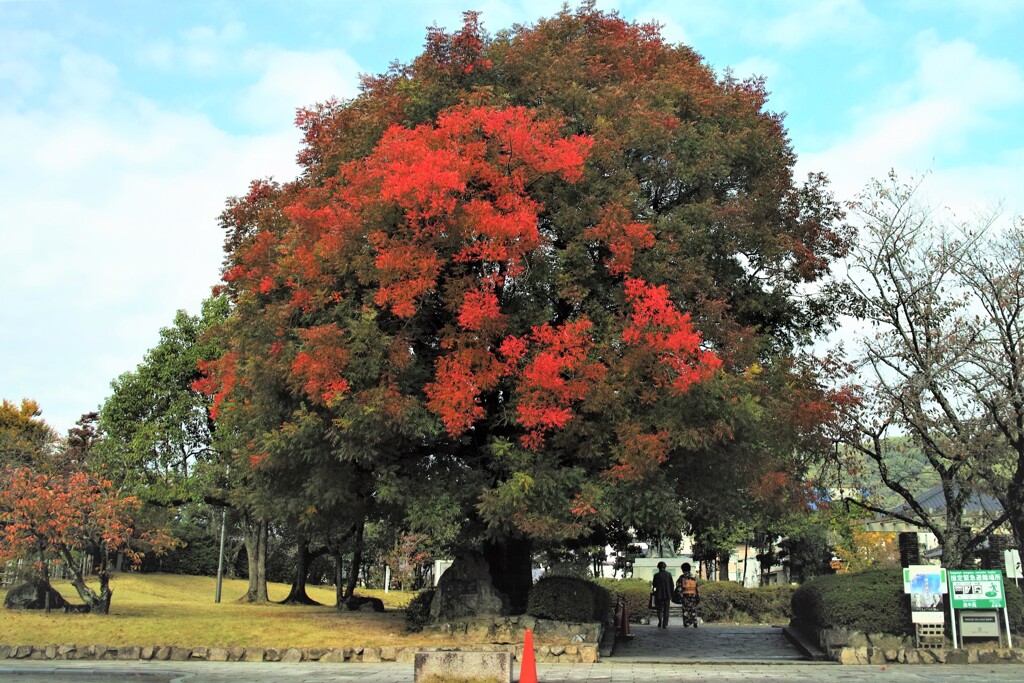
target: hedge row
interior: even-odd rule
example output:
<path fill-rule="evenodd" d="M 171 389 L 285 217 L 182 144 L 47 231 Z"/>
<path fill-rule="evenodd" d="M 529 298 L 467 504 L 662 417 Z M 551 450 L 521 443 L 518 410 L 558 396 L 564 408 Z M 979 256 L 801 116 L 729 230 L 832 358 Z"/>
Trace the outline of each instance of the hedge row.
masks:
<path fill-rule="evenodd" d="M 530 590 L 526 613 L 536 618 L 570 622 L 605 622 L 609 617 L 612 606 L 612 595 L 607 589 L 589 580 L 566 576 L 553 576 L 540 579 Z"/>
<path fill-rule="evenodd" d="M 624 579 L 598 578 L 593 581 L 609 591 L 614 598 L 622 598 L 625 603 L 630 622 L 638 623 L 644 618 L 648 616 L 650 611 L 649 606 L 651 582 L 640 579 Z"/>
<path fill-rule="evenodd" d="M 870 570 L 859 573 L 820 576 L 807 582 L 795 591 L 792 600 L 792 614 L 799 626 L 809 634 L 824 629 L 843 627 L 868 634 L 912 635 L 912 628 L 909 601 L 903 590 L 902 568 Z M 1009 580 L 1004 579 L 1008 614 L 1011 630 L 1017 633 L 1024 633 L 1024 594 Z M 947 605 L 946 624 L 951 623 Z"/>
<path fill-rule="evenodd" d="M 788 621 L 791 616 L 791 602 L 794 589 L 788 585 L 778 585 L 748 588 L 732 582 L 709 582 L 701 584 L 699 589 L 701 598 L 700 608 L 702 619 L 711 622 L 745 622 L 766 623 Z"/>
<path fill-rule="evenodd" d="M 902 569 L 897 568 L 869 570 L 853 574 L 839 574 L 819 576 L 801 585 L 793 594 L 792 603 L 793 617 L 803 630 L 810 633 L 829 628 L 844 627 L 868 634 L 882 633 L 902 636 L 911 634 L 911 618 L 908 598 L 903 592 Z"/>

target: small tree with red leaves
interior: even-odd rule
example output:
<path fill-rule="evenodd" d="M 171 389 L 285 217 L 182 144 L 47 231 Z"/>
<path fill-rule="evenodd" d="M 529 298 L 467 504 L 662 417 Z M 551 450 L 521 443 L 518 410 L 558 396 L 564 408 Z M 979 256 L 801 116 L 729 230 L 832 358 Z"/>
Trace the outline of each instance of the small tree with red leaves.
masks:
<path fill-rule="evenodd" d="M 80 471 L 39 473 L 23 468 L 6 468 L 0 494 L 0 559 L 23 557 L 38 562 L 43 583 L 49 588 L 49 580 L 45 568 L 50 560 L 62 560 L 73 575 L 72 582 L 90 612 L 108 614 L 112 592 L 110 581 L 110 559 L 119 552 L 137 564 L 142 558 L 141 547 L 157 553 L 171 546 L 172 540 L 162 532 L 148 532 L 138 536 L 133 527 L 134 517 L 141 504 L 135 497 L 119 495 L 110 481 Z M 86 584 L 82 554 L 94 554 L 99 584 L 99 593 Z"/>

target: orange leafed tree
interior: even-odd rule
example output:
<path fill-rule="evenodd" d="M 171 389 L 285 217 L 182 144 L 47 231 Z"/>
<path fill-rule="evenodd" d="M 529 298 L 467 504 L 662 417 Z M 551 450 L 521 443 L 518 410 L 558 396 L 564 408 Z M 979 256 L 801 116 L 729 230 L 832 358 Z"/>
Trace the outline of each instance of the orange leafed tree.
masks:
<path fill-rule="evenodd" d="M 140 546 L 159 552 L 171 545 L 171 539 L 158 531 L 136 536 L 132 523 L 141 503 L 135 497 L 118 495 L 111 482 L 82 472 L 37 473 L 26 467 L 6 469 L 0 491 L 0 559 L 23 557 L 38 562 L 41 568 L 50 560 L 62 560 L 73 574 L 72 582 L 90 612 L 108 613 L 112 592 L 109 583 L 109 561 L 112 554 L 123 552 L 128 559 L 137 562 L 141 560 Z M 94 553 L 98 569 L 99 593 L 88 586 L 82 568 L 81 553 Z"/>

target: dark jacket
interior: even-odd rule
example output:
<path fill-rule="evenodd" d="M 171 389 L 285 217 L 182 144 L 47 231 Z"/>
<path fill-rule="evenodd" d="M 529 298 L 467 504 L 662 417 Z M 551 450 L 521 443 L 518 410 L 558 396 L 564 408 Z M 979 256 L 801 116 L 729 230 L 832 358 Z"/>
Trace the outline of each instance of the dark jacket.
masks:
<path fill-rule="evenodd" d="M 674 582 L 671 574 L 666 570 L 661 570 L 653 577 L 652 584 L 654 589 L 656 601 L 667 601 L 671 599 L 674 586 Z"/>

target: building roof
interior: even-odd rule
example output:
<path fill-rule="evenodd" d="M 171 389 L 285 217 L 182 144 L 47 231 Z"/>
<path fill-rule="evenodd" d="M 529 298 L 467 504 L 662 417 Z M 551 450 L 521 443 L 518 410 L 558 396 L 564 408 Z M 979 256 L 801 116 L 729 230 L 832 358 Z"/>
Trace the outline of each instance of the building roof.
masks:
<path fill-rule="evenodd" d="M 998 514 L 1003 511 L 1002 506 L 996 498 L 986 493 L 973 492 L 968 497 L 964 506 L 964 512 L 970 513 L 979 512 Z M 941 485 L 936 485 L 914 498 L 925 510 L 936 511 L 944 510 L 948 505 Z M 913 514 L 914 511 L 909 504 L 905 503 L 895 509 L 894 513 L 905 514 Z"/>

